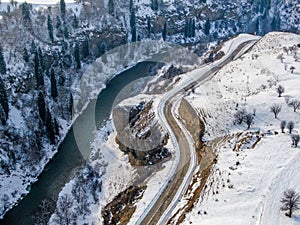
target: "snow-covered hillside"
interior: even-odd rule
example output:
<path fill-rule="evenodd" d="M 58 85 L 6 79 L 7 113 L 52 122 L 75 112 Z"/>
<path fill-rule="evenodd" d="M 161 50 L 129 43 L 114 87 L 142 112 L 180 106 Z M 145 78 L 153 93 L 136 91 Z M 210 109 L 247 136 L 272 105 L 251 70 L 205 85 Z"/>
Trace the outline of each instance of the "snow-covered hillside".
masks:
<path fill-rule="evenodd" d="M 295 112 L 289 104 L 293 99 L 300 100 L 300 65 L 299 61 L 300 55 L 300 36 L 288 33 L 270 33 L 257 42 L 253 48 L 239 59 L 230 63 L 222 69 L 209 81 L 199 87 L 187 98 L 199 111 L 206 123 L 206 129 L 205 140 L 214 147 L 217 155 L 217 162 L 214 166 L 201 198 L 197 201 L 192 211 L 187 214 L 183 224 L 206 224 L 227 225 L 262 224 L 283 225 L 300 223 L 300 214 L 296 212 L 290 220 L 280 209 L 281 205 L 280 201 L 284 191 L 291 188 L 300 191 L 299 185 L 300 181 L 299 170 L 300 148 L 292 146 L 291 135 L 286 127 L 283 134 L 280 127 L 282 121 L 294 121 L 295 127 L 291 134 L 298 134 L 300 130 L 300 118 L 299 111 Z M 233 116 L 244 108 L 254 119 L 249 130 L 244 122 L 240 125 Z M 275 104 L 282 106 L 281 110 L 276 120 L 270 109 Z M 286 91 L 278 98 L 277 88 L 281 84 Z"/>
<path fill-rule="evenodd" d="M 132 43 L 133 27 L 136 27 L 137 35 L 136 39 L 142 41 L 155 40 L 159 51 L 164 44 L 162 32 L 166 32 L 166 41 L 176 43 L 200 44 L 195 48 L 200 55 L 206 50 L 211 42 L 222 40 L 241 32 L 264 34 L 271 30 L 284 30 L 299 32 L 299 4 L 294 0 L 279 1 L 275 0 L 266 1 L 254 0 L 251 4 L 247 1 L 241 1 L 236 0 L 225 4 L 223 0 L 213 1 L 198 1 L 190 0 L 184 1 L 170 0 L 158 1 L 157 7 L 151 0 L 120 1 L 114 0 L 97 1 L 89 0 L 72 2 L 72 0 L 66 0 L 67 4 L 65 9 L 60 5 L 58 0 L 28 0 L 29 4 L 22 4 L 23 0 L 17 1 L 0 0 L 0 41 L 7 70 L 1 74 L 9 108 L 6 125 L 0 125 L 0 217 L 7 211 L 20 199 L 22 195 L 28 193 L 27 187 L 33 182 L 56 152 L 58 145 L 69 129 L 73 120 L 72 116 L 73 96 L 75 103 L 83 93 L 79 88 L 80 79 L 85 72 L 90 73 L 95 67 L 94 61 L 106 52 L 121 45 Z M 140 51 L 117 52 L 116 54 L 98 61 L 99 70 L 106 71 L 99 80 L 92 80 L 92 76 L 88 79 L 92 85 L 97 84 L 99 89 L 84 96 L 84 102 L 77 108 L 78 112 L 88 103 L 91 97 L 95 97 L 104 87 L 109 80 L 126 66 L 130 66 L 138 61 L 146 59 L 148 49 L 144 48 Z M 133 61 L 125 65 L 123 59 L 130 60 L 132 56 Z M 122 59 L 112 64 L 117 55 Z M 295 66 L 295 75 L 299 68 Z M 287 65 L 287 71 L 291 66 Z"/>

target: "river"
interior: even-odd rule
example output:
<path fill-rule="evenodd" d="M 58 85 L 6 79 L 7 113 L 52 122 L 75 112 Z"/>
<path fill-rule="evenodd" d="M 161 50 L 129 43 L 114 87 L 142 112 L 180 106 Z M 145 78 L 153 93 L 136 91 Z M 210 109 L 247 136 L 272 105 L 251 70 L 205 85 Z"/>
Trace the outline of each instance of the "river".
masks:
<path fill-rule="evenodd" d="M 81 139 L 86 147 L 89 148 L 89 144 L 92 138 L 93 126 L 89 126 L 89 116 L 95 115 L 95 120 L 98 128 L 109 118 L 114 100 L 122 88 L 134 80 L 147 76 L 151 66 L 155 63 L 149 62 L 142 62 L 116 76 L 108 83 L 106 88 L 99 95 L 96 101 L 95 111 L 93 112 L 95 102 L 91 102 L 83 112 L 76 120 L 71 128 L 58 148 L 58 152 L 46 166 L 44 170 L 39 177 L 37 182 L 31 185 L 30 191 L 18 204 L 5 214 L 4 218 L 0 221 L 0 225 L 33 225 L 36 214 L 39 206 L 43 200 L 51 200 L 55 202 L 61 189 L 74 177 L 75 172 L 85 165 L 85 161 L 77 146 L 73 131 L 73 126 L 78 126 L 82 128 Z M 51 208 L 49 216 L 53 213 L 54 209 L 52 206 Z"/>

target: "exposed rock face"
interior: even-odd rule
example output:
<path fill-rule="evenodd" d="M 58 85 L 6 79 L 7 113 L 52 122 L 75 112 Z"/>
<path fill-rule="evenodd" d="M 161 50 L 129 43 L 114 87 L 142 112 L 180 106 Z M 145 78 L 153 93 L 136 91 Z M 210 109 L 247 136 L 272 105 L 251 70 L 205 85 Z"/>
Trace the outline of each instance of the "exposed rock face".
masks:
<path fill-rule="evenodd" d="M 164 146 L 167 144 L 168 136 L 163 130 L 155 116 L 155 114 L 152 109 L 153 105 L 153 100 L 148 96 L 142 95 L 134 98 L 128 99 L 122 102 L 115 107 L 113 111 L 113 116 L 114 122 L 117 132 L 116 142 L 118 143 L 121 150 L 129 154 L 130 163 L 136 166 L 154 164 L 171 155 L 169 152 Z"/>
<path fill-rule="evenodd" d="M 191 106 L 187 100 L 183 98 L 180 104 L 179 109 L 179 113 L 184 122 L 185 126 L 188 130 L 192 136 L 196 144 L 196 150 L 200 150 L 202 146 L 202 137 L 204 133 L 205 129 L 205 125 L 201 120 L 194 108 Z"/>

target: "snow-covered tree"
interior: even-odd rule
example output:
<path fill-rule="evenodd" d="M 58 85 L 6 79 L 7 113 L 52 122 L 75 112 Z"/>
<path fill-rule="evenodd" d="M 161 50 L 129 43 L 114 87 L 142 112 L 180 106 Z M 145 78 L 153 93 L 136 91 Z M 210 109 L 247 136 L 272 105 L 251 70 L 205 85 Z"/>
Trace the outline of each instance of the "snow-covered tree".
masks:
<path fill-rule="evenodd" d="M 46 116 L 46 105 L 43 93 L 42 92 L 41 90 L 38 95 L 38 102 L 37 100 L 38 105 L 39 115 L 42 121 L 45 122 Z"/>
<path fill-rule="evenodd" d="M 295 113 L 297 110 L 298 109 L 300 109 L 300 101 L 296 100 L 292 100 L 288 102 L 288 106 L 292 107 Z"/>
<path fill-rule="evenodd" d="M 114 15 L 114 0 L 109 0 L 108 3 L 108 8 L 109 14 Z"/>
<path fill-rule="evenodd" d="M 8 120 L 9 110 L 8 98 L 7 96 L 5 86 L 3 81 L 1 77 L 0 78 L 0 105 L 1 121 L 4 126 L 6 123 L 7 118 Z"/>
<path fill-rule="evenodd" d="M 292 75 L 294 72 L 295 68 L 296 67 L 292 66 L 290 68 Z"/>
<path fill-rule="evenodd" d="M 211 26 L 209 19 L 207 19 L 204 25 L 204 32 L 207 36 L 208 35 L 210 34 L 210 30 Z"/>
<path fill-rule="evenodd" d="M 41 89 L 44 85 L 44 80 L 42 68 L 42 62 L 41 51 L 39 48 L 39 50 L 35 52 L 34 61 L 34 71 L 36 82 L 37 87 Z"/>
<path fill-rule="evenodd" d="M 149 16 L 147 19 L 147 28 L 148 34 L 148 38 L 150 38 L 151 30 L 151 21 Z"/>
<path fill-rule="evenodd" d="M 47 20 L 47 26 L 50 40 L 52 41 L 50 42 L 54 42 L 53 29 L 52 21 L 50 15 L 48 15 Z"/>
<path fill-rule="evenodd" d="M 74 220 L 75 220 L 76 216 L 72 208 L 73 202 L 73 200 L 69 195 L 65 194 L 58 201 L 55 213 L 56 213 L 57 217 L 55 220 L 58 224 L 71 225 Z"/>
<path fill-rule="evenodd" d="M 31 25 L 31 21 L 30 10 L 31 6 L 26 2 L 25 2 L 21 4 L 22 13 L 24 26 L 26 27 L 30 27 Z"/>
<path fill-rule="evenodd" d="M 76 68 L 79 69 L 81 68 L 80 52 L 80 51 L 78 42 L 77 44 L 76 42 L 74 52 L 74 56 L 76 64 Z"/>
<path fill-rule="evenodd" d="M 275 118 L 277 118 L 279 113 L 280 113 L 282 108 L 281 105 L 277 104 L 273 104 L 270 108 L 270 111 L 274 113 Z"/>
<path fill-rule="evenodd" d="M 66 5 L 64 0 L 60 0 L 60 8 L 62 16 L 63 17 L 65 17 L 66 11 Z"/>
<path fill-rule="evenodd" d="M 89 38 L 87 37 L 85 37 L 82 47 L 82 56 L 83 58 L 87 58 L 90 54 L 90 53 Z"/>
<path fill-rule="evenodd" d="M 162 33 L 162 37 L 164 41 L 166 41 L 167 31 L 167 22 L 165 22 L 164 25 Z"/>
<path fill-rule="evenodd" d="M 281 96 L 284 92 L 285 90 L 283 86 L 281 85 L 279 85 L 276 90 L 278 94 L 278 97 L 282 97 Z"/>
<path fill-rule="evenodd" d="M 133 6 L 131 6 L 132 8 L 130 10 L 130 20 L 131 32 L 132 36 L 131 40 L 132 42 L 136 42 L 137 38 L 136 25 L 136 19 L 135 10 Z"/>
<path fill-rule="evenodd" d="M 75 13 L 73 16 L 73 24 L 72 24 L 75 30 L 76 29 L 79 27 L 79 22 L 77 17 Z"/>
<path fill-rule="evenodd" d="M 299 193 L 292 189 L 288 189 L 290 190 L 285 191 L 281 200 L 282 205 L 281 210 L 284 211 L 288 211 L 285 215 L 289 217 L 291 217 L 293 212 L 294 212 L 300 209 L 300 197 Z"/>
<path fill-rule="evenodd" d="M 50 140 L 51 144 L 55 144 L 55 131 L 53 123 L 53 121 L 51 113 L 49 109 L 46 109 L 46 118 L 45 123 L 48 136 Z"/>
<path fill-rule="evenodd" d="M 56 99 L 57 95 L 58 97 L 57 87 L 55 75 L 54 70 L 52 67 L 50 74 L 51 88 L 51 95 L 53 99 Z"/>
<path fill-rule="evenodd" d="M 0 74 L 5 74 L 6 72 L 6 64 L 4 58 L 3 49 L 0 43 Z"/>
<path fill-rule="evenodd" d="M 23 56 L 23 58 L 25 62 L 29 62 L 29 56 L 28 51 L 26 47 L 24 47 Z"/>
<path fill-rule="evenodd" d="M 284 132 L 284 130 L 286 126 L 286 122 L 284 119 L 282 122 L 281 120 L 280 127 L 281 130 L 283 134 Z"/>
<path fill-rule="evenodd" d="M 158 0 L 151 0 L 151 6 L 152 10 L 157 11 L 158 9 Z"/>
<path fill-rule="evenodd" d="M 249 129 L 250 128 L 253 123 L 254 118 L 253 115 L 253 114 L 249 113 L 245 115 L 244 120 L 248 127 L 246 128 Z"/>
<path fill-rule="evenodd" d="M 244 109 L 240 109 L 242 110 L 238 110 L 234 115 L 234 124 L 242 124 L 243 121 L 246 114 L 246 110 Z"/>
<path fill-rule="evenodd" d="M 294 125 L 295 126 L 293 121 L 289 121 L 287 124 L 287 128 L 288 128 L 290 134 L 291 134 L 293 129 L 294 129 Z"/>
<path fill-rule="evenodd" d="M 298 146 L 300 138 L 299 134 L 294 134 L 291 136 L 292 142 L 292 146 L 294 146 L 296 148 Z"/>

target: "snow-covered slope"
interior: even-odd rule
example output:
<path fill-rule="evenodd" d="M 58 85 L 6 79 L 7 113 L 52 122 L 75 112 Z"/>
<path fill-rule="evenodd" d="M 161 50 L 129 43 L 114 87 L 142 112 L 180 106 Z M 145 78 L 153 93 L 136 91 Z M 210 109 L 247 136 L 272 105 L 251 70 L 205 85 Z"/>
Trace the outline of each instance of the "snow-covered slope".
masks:
<path fill-rule="evenodd" d="M 291 133 L 297 134 L 300 129 L 300 115 L 286 104 L 293 99 L 300 100 L 300 65 L 299 61 L 300 51 L 299 47 L 300 36 L 288 33 L 270 33 L 264 37 L 246 54 L 239 59 L 229 64 L 222 69 L 209 81 L 195 90 L 195 94 L 190 95 L 187 99 L 198 109 L 206 123 L 206 129 L 205 140 L 214 145 L 217 156 L 217 162 L 213 169 L 204 192 L 191 212 L 187 214 L 183 224 L 200 224 L 233 225 L 256 224 L 275 225 L 300 224 L 299 211 L 290 220 L 280 209 L 281 205 L 280 200 L 285 190 L 292 188 L 299 192 L 299 185 L 300 181 L 299 170 L 300 149 L 292 146 L 291 136 L 286 128 L 283 134 L 280 128 L 281 121 L 294 121 L 295 127 Z M 234 125 L 234 114 L 243 108 L 254 117 L 254 122 L 248 131 L 245 123 Z M 270 110 L 271 104 L 277 104 L 283 107 L 276 120 Z M 276 89 L 280 83 L 286 91 L 279 98 Z M 218 137 L 225 137 L 222 139 L 214 139 Z M 292 74 L 291 67 L 295 68 Z"/>

